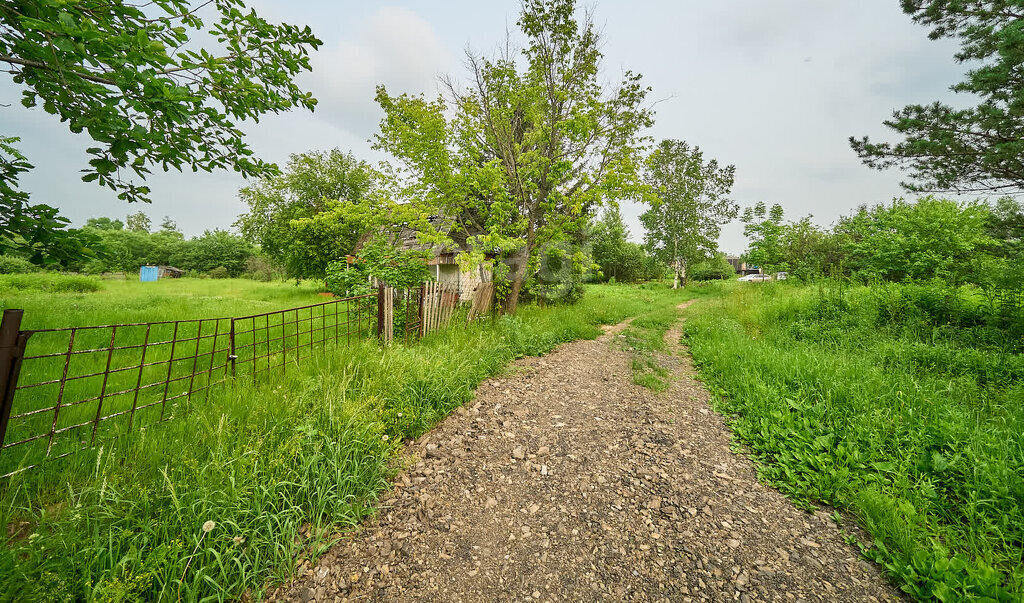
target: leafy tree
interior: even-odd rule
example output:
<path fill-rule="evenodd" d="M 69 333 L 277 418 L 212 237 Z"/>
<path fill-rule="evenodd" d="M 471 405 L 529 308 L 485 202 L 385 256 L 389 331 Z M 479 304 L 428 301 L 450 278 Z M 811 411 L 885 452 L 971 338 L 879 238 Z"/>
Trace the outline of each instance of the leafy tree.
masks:
<path fill-rule="evenodd" d="M 38 105 L 67 124 L 72 133 L 87 133 L 98 145 L 87 150 L 91 158 L 82 180 L 93 181 L 117 191 L 120 198 L 130 201 L 148 200 L 149 188 L 132 182 L 130 174 L 144 180 L 152 168 L 206 170 L 231 168 L 245 176 L 267 177 L 276 167 L 254 158 L 236 122 L 301 106 L 312 110 L 316 101 L 292 82 L 296 75 L 310 68 L 308 53 L 322 44 L 307 27 L 271 24 L 246 8 L 241 0 L 216 0 L 196 4 L 185 0 L 164 0 L 138 4 L 100 0 L 18 0 L 0 4 L 0 62 L 6 63 L 14 83 L 22 88 L 22 104 L 29 109 Z M 0 153 L 0 192 L 6 198 L 16 187 L 16 174 L 10 174 L 8 158 Z M 203 48 L 198 41 L 215 39 L 220 53 Z M 215 10 L 212 21 L 201 12 L 211 4 Z"/>
<path fill-rule="evenodd" d="M 37 266 L 58 268 L 72 262 L 94 255 L 96 240 L 87 233 L 73 229 L 66 229 L 70 221 L 61 216 L 56 208 L 44 204 L 28 205 L 28 194 L 16 189 L 15 185 L 18 175 L 28 170 L 30 166 L 23 156 L 13 146 L 17 138 L 0 137 L 0 255 L 13 255 L 27 260 Z"/>
<path fill-rule="evenodd" d="M 736 275 L 736 271 L 727 259 L 725 254 L 721 253 L 717 253 L 711 258 L 694 264 L 690 270 L 690 275 L 692 279 L 696 281 L 727 280 L 732 278 Z"/>
<path fill-rule="evenodd" d="M 767 273 L 783 270 L 787 268 L 783 237 L 784 226 L 783 221 L 784 215 L 783 208 L 778 204 L 773 204 L 769 209 L 764 202 L 758 202 L 755 206 L 746 208 L 741 219 L 744 224 L 744 234 L 750 241 L 748 250 L 745 254 L 746 263 L 759 267 Z"/>
<path fill-rule="evenodd" d="M 600 219 L 593 226 L 590 233 L 591 251 L 594 261 L 601 267 L 601 271 L 605 279 L 614 277 L 618 281 L 625 281 L 623 261 L 628 240 L 629 232 L 617 205 L 610 205 L 603 209 Z"/>
<path fill-rule="evenodd" d="M 1024 6 L 1019 1 L 901 0 L 902 8 L 915 22 L 931 28 L 930 39 L 958 38 L 962 46 L 955 58 L 960 62 L 969 62 L 978 66 L 967 72 L 965 80 L 952 87 L 953 91 L 978 96 L 981 102 L 975 107 L 960 109 L 937 102 L 927 105 L 908 105 L 883 123 L 904 138 L 898 143 L 873 143 L 866 137 L 849 139 L 853 148 L 868 166 L 879 169 L 895 167 L 909 170 L 912 181 L 903 185 L 911 191 L 1001 191 L 1018 192 L 1024 190 L 1024 82 L 1024 54 L 1020 40 L 1024 34 Z"/>
<path fill-rule="evenodd" d="M 295 278 L 318 278 L 324 276 L 327 265 L 351 253 L 359 237 L 380 221 L 381 210 L 374 195 L 375 183 L 373 172 L 367 163 L 358 160 L 351 154 L 335 149 L 328 152 L 315 151 L 291 156 L 283 174 L 263 179 L 241 190 L 239 194 L 250 210 L 235 223 L 248 240 L 259 245 L 263 253 L 284 267 L 288 275 Z"/>
<path fill-rule="evenodd" d="M 183 234 L 179 230 L 176 222 L 168 216 L 165 216 L 161 223 L 159 232 L 174 235 L 179 238 L 183 238 Z"/>
<path fill-rule="evenodd" d="M 143 233 L 149 233 L 152 225 L 151 219 L 143 212 L 139 211 L 128 215 L 126 219 L 127 228 L 129 231 Z"/>
<path fill-rule="evenodd" d="M 728 198 L 734 181 L 735 169 L 734 165 L 720 166 L 716 159 L 705 160 L 701 148 L 676 140 L 663 140 L 648 159 L 646 181 L 651 190 L 651 206 L 640 218 L 646 230 L 645 240 L 649 250 L 674 268 L 674 288 L 686 284 L 687 268 L 690 264 L 713 257 L 722 225 L 736 218 L 738 205 Z"/>
<path fill-rule="evenodd" d="M 601 277 L 605 280 L 614 279 L 619 282 L 636 282 L 660 277 L 664 272 L 664 266 L 658 259 L 653 257 L 641 245 L 628 241 L 629 233 L 617 205 L 610 205 L 605 208 L 599 221 L 595 223 L 590 232 L 591 253 L 595 262 L 601 267 Z"/>
<path fill-rule="evenodd" d="M 996 243 L 988 232 L 990 213 L 988 207 L 979 203 L 960 204 L 954 201 L 925 196 L 913 204 L 900 199 L 887 206 L 861 207 L 854 215 L 842 218 L 834 229 L 850 273 L 861 278 L 877 278 L 891 281 L 941 279 L 956 284 L 973 281 L 975 261 Z"/>
<path fill-rule="evenodd" d="M 124 230 L 124 222 L 116 219 L 112 219 L 108 217 L 100 217 L 98 218 L 89 218 L 86 222 L 86 227 L 98 230 Z"/>
<path fill-rule="evenodd" d="M 372 291 L 372 283 L 376 280 L 395 288 L 404 289 L 416 287 L 430 280 L 431 272 L 427 262 L 427 253 L 423 251 L 397 249 L 383 237 L 377 236 L 370 239 L 357 253 L 354 263 L 350 264 L 346 261 L 336 261 L 329 264 L 326 271 L 325 285 L 328 290 L 341 297 L 362 295 Z"/>
<path fill-rule="evenodd" d="M 427 220 L 432 213 L 454 217 L 465 232 L 478 225 L 487 234 L 470 237 L 467 261 L 480 261 L 485 252 L 498 253 L 504 263 L 495 264 L 506 311 L 514 312 L 524 281 L 540 269 L 540 251 L 553 243 L 572 243 L 580 234 L 593 209 L 607 199 L 636 198 L 640 192 L 638 173 L 645 138 L 640 133 L 652 124 L 652 113 L 644 103 L 649 90 L 637 74 L 626 72 L 616 87 L 606 87 L 602 75 L 601 39 L 589 14 L 578 20 L 574 0 L 525 0 L 517 23 L 527 42 L 518 50 L 510 39 L 505 50 L 490 58 L 468 54 L 469 80 L 464 86 L 452 79 L 444 79 L 449 96 L 431 101 L 422 96 L 390 96 L 384 88 L 378 88 L 377 100 L 386 113 L 375 146 L 399 160 L 389 173 L 398 185 L 396 199 L 416 203 L 404 206 L 409 224 L 437 242 L 451 242 L 451 232 L 432 232 Z"/>
<path fill-rule="evenodd" d="M 201 235 L 180 246 L 178 252 L 169 257 L 170 262 L 180 268 L 200 272 L 209 272 L 222 267 L 226 272 L 226 276 L 239 277 L 246 271 L 248 260 L 255 255 L 256 249 L 244 239 L 225 230 L 216 229 L 206 231 Z M 158 239 L 158 234 L 152 237 Z"/>
<path fill-rule="evenodd" d="M 997 200 L 990 210 L 988 232 L 998 243 L 998 249 L 997 254 L 1016 259 L 1020 259 L 1024 253 L 1024 205 L 1018 200 L 1011 197 L 1004 197 Z"/>

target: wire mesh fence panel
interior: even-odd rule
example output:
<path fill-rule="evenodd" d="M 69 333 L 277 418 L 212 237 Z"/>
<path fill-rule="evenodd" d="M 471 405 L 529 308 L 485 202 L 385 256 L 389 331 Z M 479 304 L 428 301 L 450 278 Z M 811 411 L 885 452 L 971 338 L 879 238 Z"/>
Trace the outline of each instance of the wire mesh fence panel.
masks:
<path fill-rule="evenodd" d="M 0 478 L 36 467 L 44 460 L 60 458 L 182 414 L 191 405 L 208 401 L 211 388 L 240 373 L 255 379 L 269 371 L 286 372 L 291 365 L 337 343 L 348 344 L 375 336 L 376 328 L 377 294 L 371 294 L 238 318 L 220 318 L 18 331 L 19 336 L 27 337 L 16 382 L 9 388 L 10 414 L 0 438 Z"/>
<path fill-rule="evenodd" d="M 231 337 L 234 351 L 231 360 L 232 371 L 237 376 L 247 375 L 255 380 L 267 372 L 286 372 L 289 364 L 310 356 L 317 350 L 338 344 L 347 345 L 373 336 L 375 332 L 375 318 L 372 322 L 367 318 L 376 316 L 376 294 L 367 294 L 301 307 L 265 313 L 232 319 Z"/>
<path fill-rule="evenodd" d="M 235 318 L 217 318 L 23 331 L 13 328 L 22 348 L 13 378 L 1 390 L 7 420 L 0 424 L 0 478 L 35 467 L 45 459 L 61 458 L 185 413 L 191 405 L 207 402 L 212 388 L 232 377 L 256 380 L 269 373 L 286 373 L 290 366 L 330 346 L 349 345 L 375 337 L 387 342 L 397 338 L 407 344 L 428 333 L 489 311 L 494 285 L 475 292 L 472 301 L 460 309 L 461 291 L 453 284 L 429 283 L 419 288 L 392 289 L 382 285 L 377 292 L 310 305 Z M 11 369 L 11 345 L 5 344 L 3 360 Z"/>
<path fill-rule="evenodd" d="M 17 384 L 13 388 L 10 417 L 0 450 L 0 476 L 35 466 L 44 458 L 59 458 L 109 439 L 170 418 L 198 397 L 207 397 L 210 388 L 225 379 L 230 348 L 229 336 L 230 318 L 208 319 L 22 331 L 29 337 Z"/>

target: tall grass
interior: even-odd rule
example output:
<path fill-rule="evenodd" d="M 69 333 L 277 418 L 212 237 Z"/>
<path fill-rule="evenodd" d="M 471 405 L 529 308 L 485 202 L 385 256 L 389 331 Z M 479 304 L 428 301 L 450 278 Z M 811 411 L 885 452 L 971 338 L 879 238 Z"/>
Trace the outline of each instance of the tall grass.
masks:
<path fill-rule="evenodd" d="M 737 437 L 751 447 L 763 477 L 803 505 L 817 500 L 852 511 L 876 540 L 866 554 L 882 562 L 895 581 L 916 598 L 948 601 L 966 599 L 1019 600 L 1024 592 L 1024 438 L 1024 361 L 1004 317 L 986 315 L 983 298 L 975 292 L 928 285 L 795 287 L 776 284 L 743 287 L 740 283 L 727 295 L 695 305 L 686 324 L 687 339 L 702 376 L 720 396 L 719 408 L 729 416 Z"/>
<path fill-rule="evenodd" d="M 194 406 L 184 416 L 117 441 L 116 445 L 47 465 L 43 470 L 18 475 L 0 489 L 0 521 L 8 526 L 8 545 L 0 550 L 0 597 L 14 600 L 171 600 L 228 600 L 249 592 L 258 596 L 267 585 L 291 575 L 299 558 L 313 558 L 331 544 L 336 534 L 372 511 L 375 495 L 387 485 L 403 440 L 418 436 L 472 396 L 475 386 L 517 357 L 546 353 L 561 342 L 597 336 L 600 324 L 615 323 L 659 305 L 675 305 L 677 294 L 667 290 L 632 287 L 592 287 L 579 305 L 542 308 L 524 305 L 518 314 L 439 332 L 414 345 L 383 348 L 369 341 L 327 352 L 288 368 L 287 374 L 264 385 L 240 382 L 214 390 L 209 403 Z M 216 524 L 208 534 L 201 527 L 210 520 Z"/>

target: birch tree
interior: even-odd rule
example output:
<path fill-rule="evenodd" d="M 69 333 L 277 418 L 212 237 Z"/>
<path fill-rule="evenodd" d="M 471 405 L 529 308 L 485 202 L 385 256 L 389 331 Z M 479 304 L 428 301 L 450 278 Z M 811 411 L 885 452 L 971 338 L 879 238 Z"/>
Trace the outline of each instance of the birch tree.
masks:
<path fill-rule="evenodd" d="M 639 218 L 646 230 L 645 242 L 649 250 L 673 268 L 673 289 L 686 284 L 687 266 L 712 257 L 717 250 L 717 242 L 722 226 L 737 216 L 739 206 L 728 198 L 734 182 L 735 166 L 720 166 L 716 159 L 705 160 L 700 148 L 678 140 L 663 140 L 648 158 L 645 179 L 650 191 L 650 208 Z"/>

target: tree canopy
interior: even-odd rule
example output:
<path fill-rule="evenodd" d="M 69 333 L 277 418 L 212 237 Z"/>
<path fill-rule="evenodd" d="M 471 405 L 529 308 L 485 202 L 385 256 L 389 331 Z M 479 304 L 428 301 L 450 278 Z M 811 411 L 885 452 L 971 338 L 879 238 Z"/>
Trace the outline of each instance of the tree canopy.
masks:
<path fill-rule="evenodd" d="M 359 237 L 380 221 L 382 213 L 378 207 L 379 200 L 373 193 L 375 189 L 375 175 L 368 164 L 355 158 L 352 154 L 335 149 L 328 152 L 317 151 L 292 155 L 283 173 L 262 179 L 240 191 L 239 196 L 249 207 L 249 211 L 238 218 L 237 225 L 247 239 L 260 246 L 264 254 L 285 268 L 288 275 L 295 278 L 319 278 L 324 276 L 328 264 L 351 253 Z"/>
<path fill-rule="evenodd" d="M 550 243 L 577 239 L 594 209 L 607 199 L 637 198 L 645 128 L 652 124 L 652 114 L 645 101 L 649 90 L 638 75 L 627 71 L 616 86 L 606 86 L 602 74 L 601 39 L 589 14 L 578 14 L 574 0 L 525 0 L 517 23 L 527 42 L 518 50 L 510 39 L 505 50 L 490 58 L 468 53 L 469 81 L 464 84 L 446 78 L 447 97 L 429 100 L 423 96 L 392 96 L 382 87 L 376 96 L 385 113 L 376 145 L 397 159 L 392 171 L 399 200 L 416 202 L 409 219 L 422 230 L 430 230 L 425 219 L 432 214 L 449 215 L 464 225 L 475 225 L 488 234 L 469 237 L 475 253 L 496 253 L 511 266 L 505 297 L 505 309 L 514 311 L 524 279 L 539 268 L 541 248 Z M 448 235 L 436 232 L 441 243 Z"/>
<path fill-rule="evenodd" d="M 866 137 L 850 139 L 851 145 L 866 165 L 880 170 L 895 167 L 908 170 L 911 180 L 903 185 L 910 190 L 921 192 L 953 191 L 961 193 L 1002 191 L 1011 193 L 1024 192 L 1024 43 L 1024 8 L 1019 1 L 901 0 L 902 8 L 915 22 L 931 28 L 930 39 L 958 38 L 962 49 L 955 55 L 958 62 L 979 65 L 967 71 L 965 80 L 951 87 L 954 91 L 976 96 L 981 100 L 977 106 L 960 109 L 938 102 L 926 105 L 910 105 L 896 111 L 884 124 L 904 138 L 899 143 L 873 142 Z"/>
<path fill-rule="evenodd" d="M 39 106 L 65 123 L 73 134 L 86 133 L 95 143 L 83 179 L 116 190 L 120 198 L 130 201 L 148 200 L 150 189 L 132 179 L 144 180 L 154 167 L 211 171 L 228 167 L 247 177 L 271 175 L 276 167 L 255 158 L 236 123 L 300 106 L 311 110 L 317 101 L 293 82 L 295 75 L 310 69 L 309 52 L 322 44 L 307 27 L 270 23 L 246 8 L 241 0 L 214 0 L 197 4 L 184 0 L 160 0 L 135 3 L 100 0 L 18 0 L 0 4 L 0 60 L 22 91 L 22 104 L 28 108 Z M 6 202 L 17 187 L 17 174 L 31 167 L 25 159 L 0 152 L 0 193 Z M 208 49 L 200 44 L 207 40 L 217 40 Z"/>
<path fill-rule="evenodd" d="M 652 253 L 674 268 L 674 287 L 686 282 L 686 269 L 688 265 L 711 258 L 717 250 L 717 241 L 723 225 L 736 217 L 739 207 L 728 198 L 734 181 L 735 169 L 733 165 L 721 166 L 716 159 L 705 159 L 700 148 L 678 140 L 663 140 L 651 154 L 647 162 L 646 180 L 650 190 L 650 208 L 640 216 L 646 231 L 645 242 Z"/>

